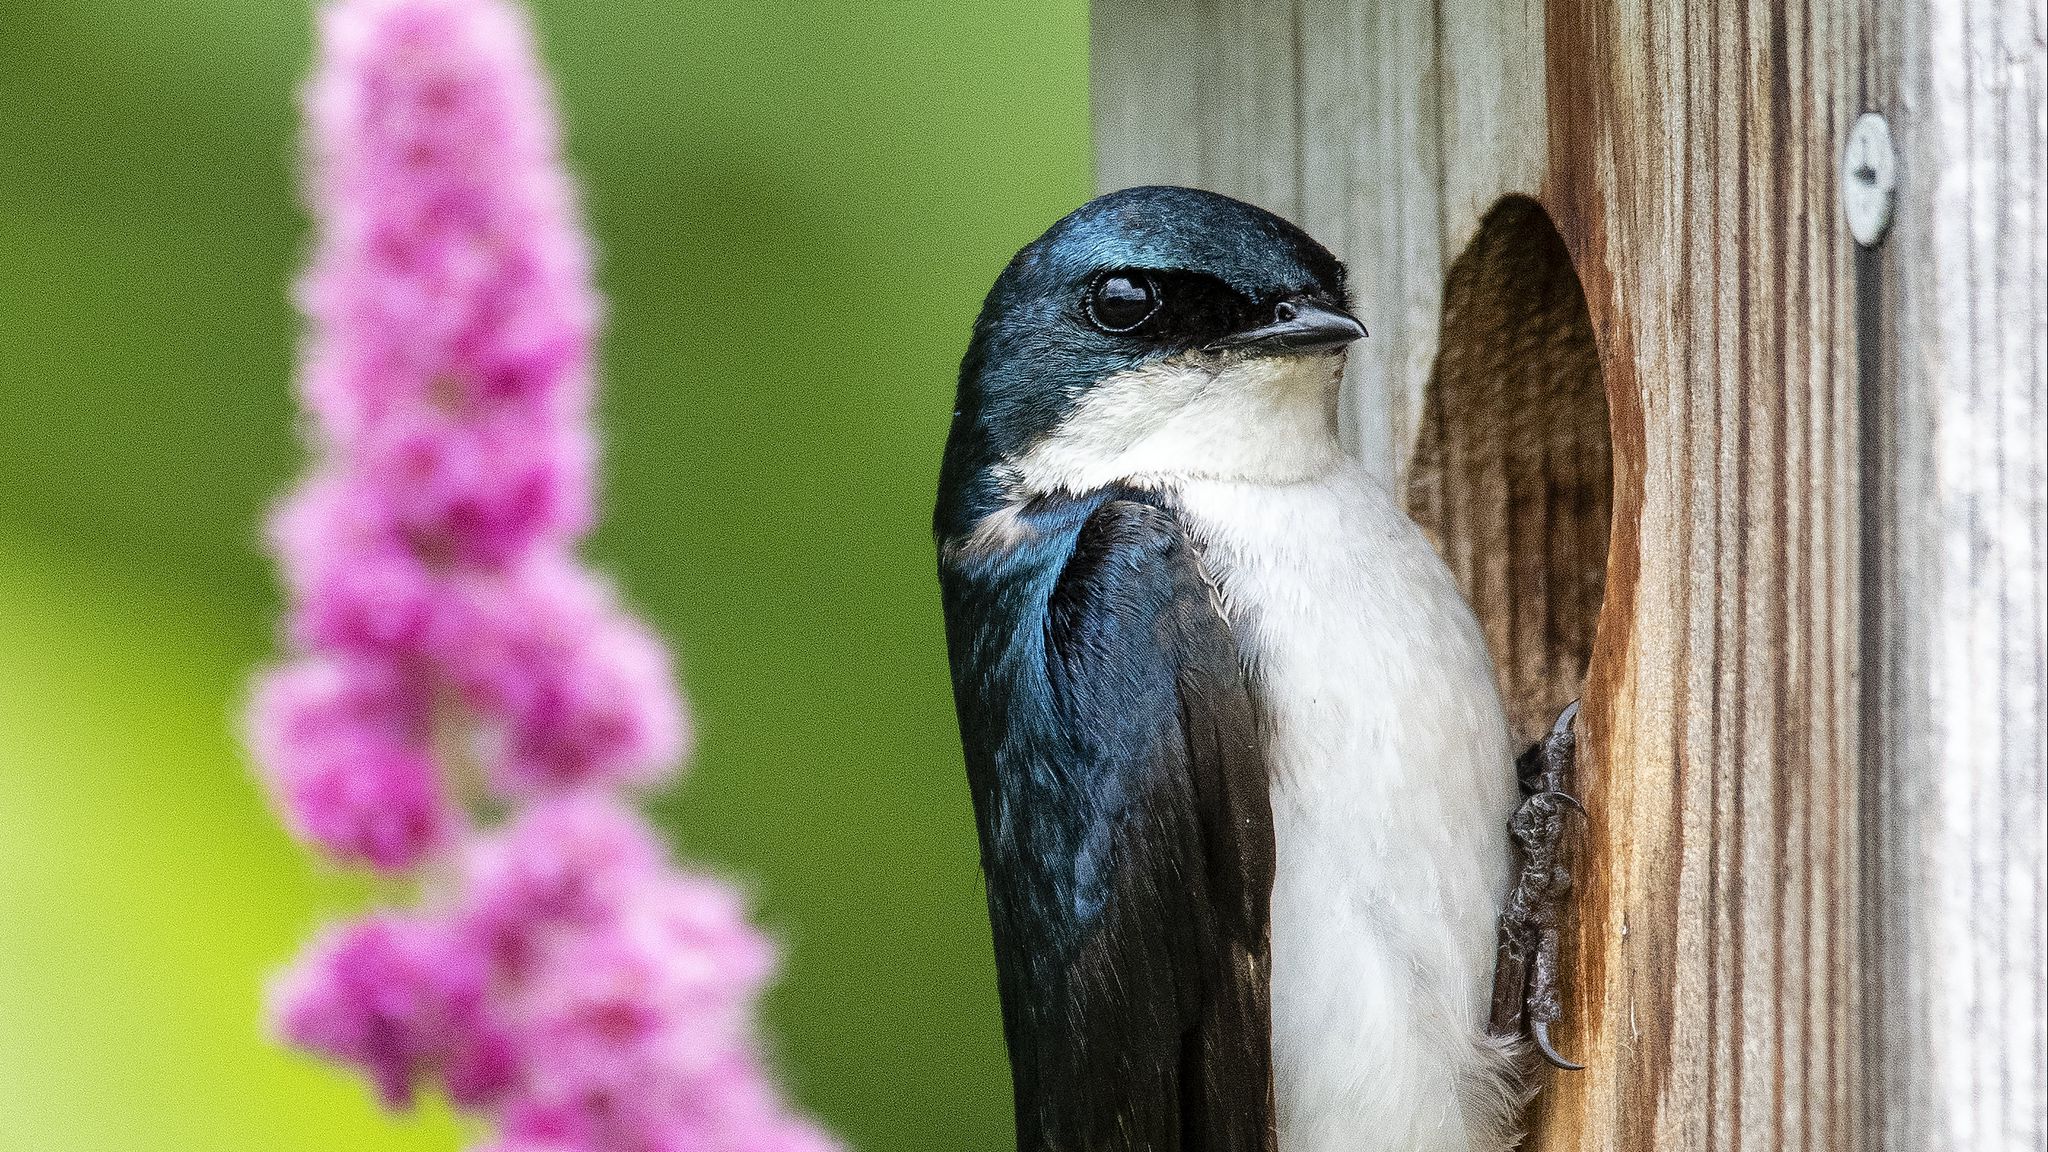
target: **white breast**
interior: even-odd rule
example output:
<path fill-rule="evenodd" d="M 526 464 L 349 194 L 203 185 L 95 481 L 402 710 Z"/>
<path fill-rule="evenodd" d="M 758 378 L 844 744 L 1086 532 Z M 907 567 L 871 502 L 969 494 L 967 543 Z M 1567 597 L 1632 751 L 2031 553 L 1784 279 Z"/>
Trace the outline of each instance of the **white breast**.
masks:
<path fill-rule="evenodd" d="M 1418 531 L 1359 467 L 1346 466 L 1296 484 L 1190 479 L 1175 486 L 1255 676 L 1265 716 L 1278 858 L 1272 917 L 1273 1043 L 1281 1152 L 1492 1152 L 1512 1144 L 1516 1093 L 1504 1049 L 1482 1038 L 1493 972 L 1496 920 L 1511 874 L 1505 823 L 1517 798 L 1509 738 L 1480 631 L 1447 572 Z"/>
<path fill-rule="evenodd" d="M 1264 708 L 1278 859 L 1272 910 L 1273 1051 L 1281 1152 L 1501 1152 L 1513 1145 L 1518 1096 L 1505 1046 L 1485 1039 L 1497 921 L 1510 876 L 1507 822 L 1517 797 L 1507 725 L 1480 630 L 1445 568 L 1415 527 L 1338 444 L 1335 413 L 1341 356 L 1237 359 L 1188 355 L 1118 375 L 1093 387 L 1059 426 L 1008 465 L 1017 494 L 1083 493 L 1116 482 L 1176 493 L 1247 658 Z"/>

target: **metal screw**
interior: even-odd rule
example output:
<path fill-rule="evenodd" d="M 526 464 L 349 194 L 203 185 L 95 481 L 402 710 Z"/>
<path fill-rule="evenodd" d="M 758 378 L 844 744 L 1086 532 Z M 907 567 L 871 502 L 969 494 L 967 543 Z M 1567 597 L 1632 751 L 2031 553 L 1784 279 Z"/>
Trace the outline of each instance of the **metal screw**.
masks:
<path fill-rule="evenodd" d="M 1841 180 L 1844 212 L 1852 236 L 1863 247 L 1873 247 L 1882 241 L 1892 221 L 1897 184 L 1897 159 L 1888 123 L 1881 114 L 1866 111 L 1854 122 L 1844 150 Z"/>

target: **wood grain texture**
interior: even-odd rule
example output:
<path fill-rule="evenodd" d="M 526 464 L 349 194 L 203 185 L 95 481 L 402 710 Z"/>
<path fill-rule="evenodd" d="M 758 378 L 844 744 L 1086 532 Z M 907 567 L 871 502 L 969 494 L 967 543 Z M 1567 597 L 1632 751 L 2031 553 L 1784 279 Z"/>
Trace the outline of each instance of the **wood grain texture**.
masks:
<path fill-rule="evenodd" d="M 1202 168 L 1203 101 L 1198 92 L 1213 83 L 1205 60 L 1212 29 L 1189 0 L 1119 0 L 1092 6 L 1090 36 L 1091 103 L 1096 185 L 1101 192 L 1150 183 L 1205 187 L 1216 177 Z M 1220 101 L 1210 100 L 1206 106 L 1220 110 Z"/>
<path fill-rule="evenodd" d="M 1138 0 L 1134 3 L 1096 6 L 1091 23 L 1091 84 L 1095 123 L 1096 179 L 1101 191 L 1155 182 L 1207 187 L 1299 221 L 1301 173 L 1296 0 L 1244 4 L 1223 0 Z"/>
<path fill-rule="evenodd" d="M 1300 0 L 1302 225 L 1347 262 L 1354 308 L 1371 334 L 1348 358 L 1343 414 L 1347 441 L 1392 491 L 1411 447 L 1435 350 L 1443 284 L 1437 136 L 1439 105 L 1435 63 L 1436 24 L 1428 6 L 1366 0 Z"/>
<path fill-rule="evenodd" d="M 1892 234 L 1859 268 L 1869 394 L 1866 405 L 1866 762 L 1874 796 L 1867 828 L 1865 929 L 1868 946 L 1870 1147 L 1888 1152 L 2039 1149 L 2048 1143 L 2048 988 L 2048 867 L 2044 791 L 2048 791 L 2048 699 L 2044 694 L 2048 447 L 2048 225 L 2044 225 L 2048 143 L 2043 111 L 2048 28 L 2038 1 L 1973 0 L 1879 8 L 1866 68 L 1870 104 L 1886 113 L 1900 150 L 1902 186 Z"/>
<path fill-rule="evenodd" d="M 1538 193 L 1545 175 L 1548 149 L 1544 0 L 1435 0 L 1440 121 L 1442 251 L 1447 264 L 1468 246 L 1484 215 L 1505 195 Z M 1427 7 L 1396 3 L 1395 7 Z"/>
<path fill-rule="evenodd" d="M 1857 1145 L 1860 958 L 1856 914 L 1859 877 L 1857 359 L 1850 253 L 1835 194 L 1839 146 L 1853 109 L 1857 22 L 1824 5 L 1551 0 L 1546 13 L 1550 153 L 1544 198 L 1574 254 L 1600 344 L 1613 420 L 1616 492 L 1608 592 L 1586 698 L 1581 789 L 1594 813 L 1593 858 L 1580 894 L 1571 1049 L 1594 1055 L 1587 1074 L 1554 1078 L 1537 1107 L 1536 1148 L 1840 1149 Z"/>

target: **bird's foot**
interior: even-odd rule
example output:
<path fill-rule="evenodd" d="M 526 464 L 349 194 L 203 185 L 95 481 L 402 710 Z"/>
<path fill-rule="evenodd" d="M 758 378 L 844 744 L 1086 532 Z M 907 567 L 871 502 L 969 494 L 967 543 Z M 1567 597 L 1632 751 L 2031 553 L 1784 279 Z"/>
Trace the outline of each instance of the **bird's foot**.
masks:
<path fill-rule="evenodd" d="M 1527 1036 L 1547 1062 L 1561 1069 L 1578 1070 L 1583 1067 L 1556 1053 L 1548 1031 L 1561 1014 L 1559 939 L 1572 879 L 1563 858 L 1567 816 L 1574 811 L 1583 816 L 1586 810 L 1568 790 L 1576 748 L 1571 726 L 1579 707 L 1575 700 L 1558 718 L 1549 733 L 1525 752 L 1516 764 L 1524 799 L 1508 825 L 1519 859 L 1516 881 L 1500 918 L 1491 1028 L 1497 1036 Z"/>

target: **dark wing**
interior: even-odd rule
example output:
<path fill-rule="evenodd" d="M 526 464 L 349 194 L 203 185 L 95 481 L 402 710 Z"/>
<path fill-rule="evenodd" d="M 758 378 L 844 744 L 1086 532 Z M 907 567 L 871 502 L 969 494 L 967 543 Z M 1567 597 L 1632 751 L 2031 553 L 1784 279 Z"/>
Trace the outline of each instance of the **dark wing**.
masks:
<path fill-rule="evenodd" d="M 1049 530 L 1044 539 L 1072 546 L 981 589 L 1006 605 L 984 619 L 949 602 L 959 702 L 978 814 L 1016 1102 L 1019 1146 L 1025 1152 L 1271 1152 L 1274 1146 L 1271 1091 L 1268 935 L 1274 856 L 1267 772 L 1259 753 L 1252 702 L 1233 638 L 1214 606 L 1182 527 L 1171 512 L 1135 495 L 1101 502 L 1071 534 Z M 963 623 L 978 636 L 961 646 Z M 949 584 L 949 599 L 972 592 Z"/>

